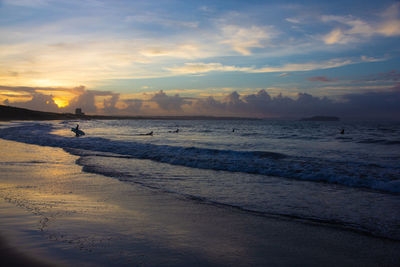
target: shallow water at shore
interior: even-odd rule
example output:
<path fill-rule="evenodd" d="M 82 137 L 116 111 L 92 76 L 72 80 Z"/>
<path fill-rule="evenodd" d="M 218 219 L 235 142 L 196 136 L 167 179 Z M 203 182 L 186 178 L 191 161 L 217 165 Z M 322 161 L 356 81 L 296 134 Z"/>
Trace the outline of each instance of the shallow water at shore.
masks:
<path fill-rule="evenodd" d="M 62 148 L 66 151 L 79 157 L 77 162 L 85 171 L 113 177 L 127 184 L 139 184 L 146 187 L 202 201 L 209 204 L 230 206 L 266 215 L 276 215 L 330 224 L 400 241 L 400 199 L 398 191 L 400 187 L 399 167 L 395 160 L 399 156 L 396 144 L 365 144 L 359 141 L 382 132 L 388 142 L 396 139 L 397 125 L 377 125 L 373 123 L 361 123 L 350 129 L 355 132 L 344 135 L 327 133 L 339 127 L 338 123 L 238 121 L 98 121 L 81 122 L 81 126 L 88 134 L 82 138 L 75 138 L 69 129 L 78 122 L 63 121 L 48 123 L 33 122 L 11 123 L 0 129 L 0 137 L 21 142 Z M 155 131 L 155 136 L 143 136 L 138 134 L 151 129 Z M 177 125 L 182 128 L 178 133 L 172 133 Z M 367 132 L 364 136 L 357 128 Z M 230 127 L 237 127 L 234 133 Z M 258 136 L 247 134 L 251 131 Z M 342 153 L 344 158 L 337 160 Z"/>
<path fill-rule="evenodd" d="M 6 141 L 0 141 L 2 148 L 10 153 L 0 155 L 3 163 L 0 167 L 2 171 L 0 196 L 2 200 L 33 215 L 19 218 L 22 227 L 15 229 L 23 232 L 16 238 L 21 243 L 32 243 L 32 234 L 36 235 L 35 244 L 42 238 L 42 248 L 51 254 L 51 259 L 71 265 L 144 265 L 157 266 L 164 265 L 185 266 L 189 265 L 204 266 L 263 266 L 270 264 L 277 266 L 300 264 L 311 266 L 337 266 L 337 264 L 352 266 L 375 266 L 381 263 L 394 266 L 398 259 L 399 242 L 380 239 L 315 223 L 307 223 L 282 217 L 260 216 L 227 206 L 216 206 L 181 195 L 177 195 L 99 175 L 81 172 L 81 168 L 74 163 L 77 157 L 68 154 L 57 148 L 41 147 Z M 0 226 L 2 230 L 13 227 L 2 219 Z M 32 251 L 28 244 L 27 251 Z M 44 251 L 41 256 L 46 257 Z"/>

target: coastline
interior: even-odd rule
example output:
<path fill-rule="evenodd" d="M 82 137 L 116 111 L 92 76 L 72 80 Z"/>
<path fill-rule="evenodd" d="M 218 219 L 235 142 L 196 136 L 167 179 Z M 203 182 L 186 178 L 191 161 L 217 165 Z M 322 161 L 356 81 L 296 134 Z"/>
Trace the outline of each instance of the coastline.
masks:
<path fill-rule="evenodd" d="M 46 112 L 15 107 L 9 106 L 0 105 L 0 121 L 34 121 L 57 120 L 259 120 L 259 118 L 247 117 L 234 117 L 226 116 L 222 117 L 214 116 L 191 116 L 187 115 L 183 116 L 123 116 L 97 115 L 87 115 L 83 114 L 63 113 Z"/>
<path fill-rule="evenodd" d="M 370 236 L 318 224 L 308 224 L 286 219 L 264 217 L 227 207 L 214 206 L 182 197 L 96 174 L 84 173 L 75 162 L 78 158 L 67 153 L 61 149 L 24 144 L 0 139 L 2 150 L 8 152 L 0 154 L 0 198 L 1 204 L 0 234 L 7 233 L 10 237 L 8 247 L 16 247 L 30 255 L 37 254 L 34 249 L 38 244 L 42 253 L 39 264 L 72 265 L 123 265 L 226 266 L 230 265 L 243 266 L 287 266 L 295 265 L 318 266 L 395 266 L 400 260 L 400 242 Z"/>

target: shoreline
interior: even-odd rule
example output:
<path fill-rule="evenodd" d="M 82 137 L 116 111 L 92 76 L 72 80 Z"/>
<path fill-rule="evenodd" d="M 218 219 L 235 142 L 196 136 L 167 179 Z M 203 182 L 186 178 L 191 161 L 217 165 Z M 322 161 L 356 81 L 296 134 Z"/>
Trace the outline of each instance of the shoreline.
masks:
<path fill-rule="evenodd" d="M 251 265 L 256 266 L 270 265 L 279 266 L 298 265 L 317 266 L 375 266 L 379 265 L 394 266 L 400 261 L 400 242 L 380 238 L 323 225 L 299 222 L 295 220 L 265 217 L 232 208 L 210 205 L 134 184 L 96 174 L 84 173 L 75 162 L 78 158 L 58 148 L 43 147 L 19 143 L 0 139 L 0 146 L 9 153 L 1 156 L 0 201 L 15 207 L 0 214 L 0 233 L 9 232 L 17 242 L 18 249 L 23 243 L 27 251 L 33 251 L 33 244 L 39 244 L 43 254 L 43 262 L 51 261 L 69 266 L 73 264 L 94 265 L 122 265 L 226 266 L 230 265 L 243 266 Z M 16 226 L 7 221 L 7 216 L 15 216 L 20 223 Z M 21 214 L 17 215 L 19 209 Z"/>

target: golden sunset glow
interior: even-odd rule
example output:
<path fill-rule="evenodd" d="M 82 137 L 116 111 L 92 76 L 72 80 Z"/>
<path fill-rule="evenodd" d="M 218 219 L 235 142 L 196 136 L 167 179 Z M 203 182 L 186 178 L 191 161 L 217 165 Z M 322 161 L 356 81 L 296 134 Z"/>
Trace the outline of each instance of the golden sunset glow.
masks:
<path fill-rule="evenodd" d="M 271 266 L 326 266 L 400 266 L 400 0 L 216 0 L 0 0 L 0 251 L 2 266 L 64 265 L 69 266 Z"/>
<path fill-rule="evenodd" d="M 0 0 L 0 14 L 4 17 L 0 24 L 0 103 L 49 112 L 74 112 L 77 107 L 87 114 L 130 115 L 233 115 L 270 117 L 272 113 L 280 117 L 309 111 L 311 106 L 319 109 L 320 113 L 339 113 L 344 109 L 335 104 L 359 94 L 379 102 L 376 106 L 384 108 L 387 115 L 396 117 L 389 106 L 381 102 L 394 98 L 384 95 L 398 90 L 399 78 L 400 3 L 395 0 L 369 1 L 367 5 L 348 4 L 344 6 L 329 2 L 312 6 L 301 2 L 289 8 L 278 1 L 259 1 L 255 4 L 244 1 L 211 1 L 212 3 L 193 1 L 175 1 L 171 4 L 148 0 L 146 6 L 137 1 L 65 1 L 39 0 Z M 278 102 L 285 98 L 284 105 L 269 103 L 277 97 Z M 293 113 L 291 103 L 299 109 Z M 371 96 L 377 92 L 383 97 Z M 366 111 L 370 104 L 365 100 Z M 351 107 L 358 106 L 345 101 Z"/>
<path fill-rule="evenodd" d="M 68 106 L 69 102 L 65 99 L 54 97 L 53 99 L 56 105 L 60 108 Z"/>

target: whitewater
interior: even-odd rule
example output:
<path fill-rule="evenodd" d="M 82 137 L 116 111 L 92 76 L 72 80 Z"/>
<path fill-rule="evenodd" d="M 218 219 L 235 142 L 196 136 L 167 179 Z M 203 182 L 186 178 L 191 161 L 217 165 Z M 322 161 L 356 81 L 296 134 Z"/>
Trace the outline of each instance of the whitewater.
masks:
<path fill-rule="evenodd" d="M 30 122 L 11 122 L 0 124 L 0 138 L 30 144 L 63 148 L 66 152 L 79 156 L 77 163 L 86 171 L 113 177 L 127 183 L 132 183 L 185 197 L 193 201 L 199 201 L 212 205 L 223 205 L 267 216 L 279 216 L 307 222 L 317 222 L 351 229 L 383 237 L 400 240 L 400 137 L 400 123 L 386 122 L 320 122 L 277 120 L 144 120 L 109 120 Z M 86 133 L 85 137 L 76 138 L 70 129 L 78 124 Z M 153 136 L 143 135 L 153 130 Z"/>

